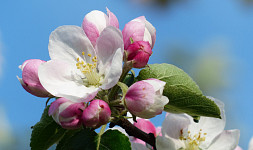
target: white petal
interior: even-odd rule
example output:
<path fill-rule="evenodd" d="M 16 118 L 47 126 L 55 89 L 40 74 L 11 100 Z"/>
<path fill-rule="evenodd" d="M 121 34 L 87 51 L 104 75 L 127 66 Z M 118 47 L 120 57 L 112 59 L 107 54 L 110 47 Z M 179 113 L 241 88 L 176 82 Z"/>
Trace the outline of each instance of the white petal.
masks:
<path fill-rule="evenodd" d="M 79 57 L 81 61 L 83 57 L 81 52 L 85 52 L 87 62 L 90 62 L 90 58 L 86 55 L 89 53 L 93 56 L 95 56 L 94 48 L 93 47 L 90 41 L 85 34 L 82 28 L 77 26 L 60 26 L 51 33 L 49 40 L 49 44 L 48 46 L 49 50 L 49 54 L 52 60 L 57 59 L 67 61 L 68 63 L 72 63 L 75 64 L 78 57 Z"/>
<path fill-rule="evenodd" d="M 175 143 L 169 138 L 167 138 L 159 136 L 156 138 L 156 148 L 159 150 L 178 150 L 176 147 Z"/>
<path fill-rule="evenodd" d="M 163 92 L 164 87 L 166 83 L 166 82 L 156 79 L 150 78 L 152 79 L 144 80 L 143 81 L 148 83 L 152 85 L 153 86 L 155 91 L 157 91 L 161 89 L 162 89 Z M 160 94 L 162 94 L 161 92 Z"/>
<path fill-rule="evenodd" d="M 97 28 L 100 34 L 104 29 L 106 27 L 107 27 L 109 23 L 109 19 L 107 15 L 101 11 L 95 10 L 92 11 L 85 16 L 86 20 L 89 21 L 89 22 L 94 24 Z"/>
<path fill-rule="evenodd" d="M 53 95 L 57 97 L 63 97 L 70 100 L 74 102 L 88 101 L 95 97 L 96 93 L 98 92 L 98 88 L 92 87 L 85 87 L 81 78 L 85 77 L 80 73 L 80 71 L 76 69 L 76 66 L 73 66 L 63 61 L 59 60 L 52 60 L 42 64 L 39 68 L 39 72 L 38 73 L 40 81 L 44 88 L 48 91 Z"/>
<path fill-rule="evenodd" d="M 249 143 L 248 150 L 253 150 L 253 137 L 252 137 Z"/>
<path fill-rule="evenodd" d="M 209 97 L 210 99 L 215 101 L 215 102 L 218 106 L 220 108 L 221 114 L 222 119 L 210 117 L 200 117 L 199 123 L 194 123 L 192 120 L 192 122 L 189 126 L 188 130 L 194 135 L 199 133 L 200 129 L 202 129 L 202 133 L 207 133 L 205 143 L 204 141 L 202 147 L 208 147 L 216 136 L 220 134 L 224 129 L 225 125 L 225 121 L 224 108 L 224 104 L 220 101 L 211 97 Z"/>
<path fill-rule="evenodd" d="M 121 49 L 118 49 L 114 55 L 114 57 L 113 58 L 110 67 L 108 64 L 107 68 L 103 68 L 106 69 L 104 75 L 105 73 L 105 79 L 104 77 L 103 85 L 100 87 L 103 89 L 108 89 L 112 87 L 117 84 L 118 81 L 121 75 L 122 71 L 122 64 L 123 52 L 122 54 Z"/>
<path fill-rule="evenodd" d="M 97 46 L 95 50 L 98 58 L 99 67 L 98 65 L 99 72 L 103 74 L 111 65 L 115 55 L 116 51 L 118 51 L 119 48 L 122 54 L 123 54 L 124 49 L 123 48 L 123 42 L 122 35 L 119 29 L 118 29 L 114 27 L 110 26 L 106 28 L 105 28 L 98 39 L 97 40 Z M 124 58 L 120 58 L 122 59 Z M 122 64 L 122 60 L 121 61 Z"/>
<path fill-rule="evenodd" d="M 239 140 L 240 133 L 239 130 L 226 130 L 228 131 L 223 131 L 219 136 L 215 138 L 213 142 L 208 149 L 209 150 L 234 150 L 238 144 Z"/>
<path fill-rule="evenodd" d="M 146 26 L 145 31 L 146 33 L 146 28 L 148 30 L 151 37 L 152 42 L 151 46 L 152 50 L 156 40 L 156 30 L 152 24 L 146 20 L 145 21 L 145 28 Z"/>
<path fill-rule="evenodd" d="M 166 117 L 162 125 L 162 135 L 166 137 L 169 137 L 177 139 L 181 136 L 184 129 L 187 128 L 190 123 L 190 119 L 188 115 L 184 114 L 177 114 L 167 113 Z"/>
<path fill-rule="evenodd" d="M 106 89 L 110 88 L 116 84 L 122 72 L 123 51 L 123 41 L 121 32 L 116 28 L 111 26 L 104 29 L 97 41 L 96 53 L 97 53 L 99 64 L 98 63 L 99 74 L 101 75 L 105 75 L 101 88 Z"/>

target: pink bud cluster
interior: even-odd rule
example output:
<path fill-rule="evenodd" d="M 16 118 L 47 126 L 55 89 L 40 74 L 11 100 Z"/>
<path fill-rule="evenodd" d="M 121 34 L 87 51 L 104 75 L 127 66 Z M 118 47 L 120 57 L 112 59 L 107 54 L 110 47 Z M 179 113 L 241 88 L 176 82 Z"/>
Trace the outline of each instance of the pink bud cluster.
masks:
<path fill-rule="evenodd" d="M 146 66 L 151 55 L 152 54 L 152 50 L 154 46 L 156 38 L 156 29 L 148 22 L 144 16 L 141 16 L 127 23 L 122 31 L 123 39 L 124 43 L 124 47 L 126 54 L 125 58 L 126 56 L 127 61 L 132 61 L 133 63 L 133 67 L 138 68 L 142 68 Z M 107 27 L 108 26 L 113 26 L 117 28 L 119 28 L 119 24 L 118 20 L 114 14 L 108 9 L 107 10 L 107 15 L 100 11 L 95 10 L 90 12 L 85 16 L 82 24 L 83 30 L 94 46 L 96 45 L 96 41 L 103 29 Z"/>
<path fill-rule="evenodd" d="M 97 128 L 109 122 L 111 115 L 111 111 L 108 104 L 102 100 L 98 100 L 98 99 L 91 101 L 89 105 L 87 107 L 84 102 L 80 103 L 74 103 L 71 101 L 64 98 L 60 98 L 51 103 L 48 113 L 50 117 L 51 115 L 55 121 L 64 128 L 69 129 L 75 129 L 80 128 L 82 124 L 87 127 Z"/>

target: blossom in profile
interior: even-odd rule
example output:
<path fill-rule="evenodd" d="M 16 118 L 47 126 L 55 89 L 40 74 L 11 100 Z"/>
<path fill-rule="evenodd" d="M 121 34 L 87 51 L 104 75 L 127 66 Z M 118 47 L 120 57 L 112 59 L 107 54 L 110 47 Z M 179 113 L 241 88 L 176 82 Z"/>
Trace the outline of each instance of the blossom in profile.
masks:
<path fill-rule="evenodd" d="M 153 49 L 156 39 L 156 30 L 150 22 L 148 22 L 144 16 L 142 16 L 135 19 L 134 19 L 127 23 L 122 31 L 124 43 L 124 48 L 125 50 L 128 49 L 129 45 L 130 45 L 134 42 L 139 41 L 145 41 L 149 42 L 151 49 Z"/>
<path fill-rule="evenodd" d="M 158 136 L 156 142 L 157 149 L 162 150 L 168 150 L 166 149 L 175 150 L 229 150 L 233 150 L 237 147 L 239 139 L 240 134 L 239 130 L 224 130 L 225 124 L 224 106 L 222 102 L 212 98 L 220 108 L 221 114 L 222 119 L 215 118 L 209 117 L 200 117 L 199 123 L 195 123 L 189 115 L 185 114 L 172 114 L 168 113 L 162 125 L 162 136 Z"/>
<path fill-rule="evenodd" d="M 139 81 L 130 86 L 126 94 L 125 98 L 125 102 L 126 106 L 130 113 L 134 114 L 136 116 L 147 119 L 150 118 L 154 117 L 157 115 L 161 114 L 163 110 L 165 105 L 169 102 L 169 99 L 165 96 L 162 95 L 164 87 L 166 83 L 157 79 L 155 79 L 151 78 L 151 79 Z"/>
<path fill-rule="evenodd" d="M 89 106 L 84 109 L 82 117 L 83 124 L 87 127 L 97 128 L 109 122 L 111 115 L 111 111 L 109 106 L 106 102 L 102 100 L 97 99 L 90 102 Z"/>
<path fill-rule="evenodd" d="M 91 42 L 94 47 L 95 47 L 97 39 L 100 35 L 101 33 L 106 27 L 111 26 L 118 28 L 119 28 L 119 23 L 117 17 L 107 8 L 106 7 L 107 11 L 107 15 L 104 13 L 100 11 L 96 10 L 94 10 L 87 14 L 84 18 L 82 23 L 82 27 L 85 33 Z"/>
<path fill-rule="evenodd" d="M 85 108 L 84 103 L 74 103 L 71 101 L 67 99 L 63 98 L 59 98 L 53 102 L 52 103 L 49 108 L 48 115 L 51 116 L 52 116 L 56 123 L 57 123 L 66 129 L 77 129 L 81 127 L 82 123 L 81 119 L 83 110 Z"/>
<path fill-rule="evenodd" d="M 22 78 L 17 77 L 21 84 L 24 89 L 31 94 L 40 97 L 49 97 L 50 95 L 50 94 L 41 84 L 38 75 L 38 70 L 39 66 L 43 63 L 45 63 L 45 61 L 37 59 L 31 59 L 27 60 L 21 65 L 19 67 L 22 71 Z"/>
<path fill-rule="evenodd" d="M 97 43 L 95 49 L 81 27 L 75 26 L 61 26 L 52 32 L 49 39 L 49 53 L 51 60 L 40 65 L 38 75 L 39 73 L 39 78 L 43 87 L 53 95 L 57 97 L 63 97 L 74 102 L 87 102 L 94 98 L 97 93 L 100 89 L 108 89 L 112 87 L 117 83 L 122 72 L 123 50 L 123 45 L 122 34 L 117 28 L 110 26 L 105 28 L 101 33 L 97 40 Z"/>

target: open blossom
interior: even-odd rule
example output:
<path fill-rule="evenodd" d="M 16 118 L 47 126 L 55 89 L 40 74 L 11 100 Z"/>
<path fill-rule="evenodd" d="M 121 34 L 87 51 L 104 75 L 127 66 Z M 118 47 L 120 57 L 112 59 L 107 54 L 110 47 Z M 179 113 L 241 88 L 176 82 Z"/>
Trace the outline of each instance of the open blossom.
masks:
<path fill-rule="evenodd" d="M 123 45 L 122 34 L 117 28 L 110 26 L 105 28 L 101 33 L 97 40 L 97 43 L 95 49 L 81 27 L 75 26 L 61 26 L 51 33 L 49 40 L 49 53 L 51 60 L 42 64 L 39 68 L 39 78 L 43 87 L 53 95 L 57 97 L 63 97 L 75 102 L 87 102 L 94 98 L 97 93 L 100 89 L 108 89 L 112 87 L 117 83 L 122 71 Z"/>
<path fill-rule="evenodd" d="M 126 24 L 122 32 L 123 36 L 124 44 L 124 48 L 125 50 L 128 49 L 129 45 L 133 43 L 130 42 L 143 41 L 148 41 L 150 45 L 150 46 L 152 50 L 155 43 L 156 37 L 156 30 L 152 25 L 152 24 L 148 22 L 144 16 L 142 16 L 135 19 L 134 19 Z"/>
<path fill-rule="evenodd" d="M 225 125 L 225 121 L 224 108 L 223 103 L 215 99 L 216 104 L 220 107 L 222 119 L 207 117 L 200 117 L 199 123 L 195 123 L 189 115 L 185 114 L 167 114 L 166 118 L 163 123 L 162 128 L 162 136 L 157 137 L 156 144 L 158 150 L 201 150 L 234 150 L 238 144 L 239 138 L 239 134 L 240 136 L 239 130 L 224 130 Z"/>
<path fill-rule="evenodd" d="M 91 102 L 87 108 L 86 106 L 86 108 L 83 112 L 82 118 L 83 124 L 87 127 L 97 128 L 104 124 L 108 123 L 111 116 L 111 111 L 109 106 L 105 101 L 96 99 L 96 100 L 91 101 Z"/>
<path fill-rule="evenodd" d="M 126 94 L 125 99 L 125 103 L 128 110 L 133 114 L 139 117 L 147 119 L 155 116 L 161 114 L 163 110 L 165 105 L 169 102 L 169 99 L 165 96 L 162 95 L 164 87 L 166 83 L 157 79 L 147 79 L 149 80 L 145 80 L 139 81 L 130 86 Z"/>
<path fill-rule="evenodd" d="M 45 62 L 45 61 L 37 59 L 31 59 L 27 60 L 21 65 L 19 67 L 22 71 L 22 78 L 17 77 L 21 84 L 24 89 L 31 94 L 40 97 L 49 97 L 50 95 L 50 93 L 45 89 L 44 88 L 41 84 L 38 75 L 38 69 L 40 65 L 41 64 Z"/>
<path fill-rule="evenodd" d="M 81 127 L 82 122 L 81 119 L 83 109 L 85 108 L 84 103 L 74 103 L 71 101 L 64 98 L 59 98 L 53 102 L 51 104 L 48 112 L 49 116 L 52 116 L 55 121 L 64 128 L 69 129 L 76 129 L 80 127 Z"/>
<path fill-rule="evenodd" d="M 91 42 L 94 47 L 95 47 L 97 38 L 99 37 L 101 33 L 104 29 L 105 28 L 109 26 L 113 26 L 117 28 L 119 28 L 119 24 L 118 20 L 114 14 L 107 8 L 107 15 L 104 13 L 100 11 L 96 10 L 94 10 L 87 14 L 84 18 L 82 25 L 82 27 L 85 33 Z"/>

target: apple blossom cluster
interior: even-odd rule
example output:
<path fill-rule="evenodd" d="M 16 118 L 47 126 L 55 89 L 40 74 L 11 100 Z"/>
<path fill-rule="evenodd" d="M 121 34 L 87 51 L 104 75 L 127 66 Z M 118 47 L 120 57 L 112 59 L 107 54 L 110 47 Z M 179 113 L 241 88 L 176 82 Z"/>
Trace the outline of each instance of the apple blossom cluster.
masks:
<path fill-rule="evenodd" d="M 73 129 L 90 128 L 95 129 L 110 122 L 119 125 L 117 122 L 122 119 L 128 119 L 127 112 L 131 113 L 130 118 L 134 119 L 133 125 L 147 134 L 151 133 L 155 139 L 155 145 L 151 145 L 135 137 L 129 137 L 133 149 L 137 150 L 141 149 L 176 150 L 234 150 L 238 144 L 239 136 L 239 130 L 228 130 L 224 131 L 225 123 L 225 118 L 223 104 L 219 101 L 213 98 L 209 98 L 211 104 L 219 106 L 221 113 L 221 118 L 200 117 L 199 123 L 195 123 L 191 116 L 183 113 L 179 114 L 168 113 L 161 128 L 156 128 L 148 119 L 160 114 L 164 111 L 164 108 L 169 102 L 168 96 L 163 95 L 167 82 L 154 78 L 149 78 L 141 80 L 134 78 L 129 85 L 126 81 L 128 76 L 135 76 L 131 68 L 146 68 L 156 40 L 156 30 L 149 21 L 143 16 L 139 17 L 127 23 L 122 31 L 119 28 L 119 23 L 117 17 L 107 8 L 107 14 L 97 10 L 92 11 L 84 17 L 81 27 L 72 25 L 61 26 L 55 29 L 50 35 L 48 49 L 51 60 L 47 61 L 36 59 L 31 59 L 27 60 L 19 67 L 22 71 L 22 78 L 17 77 L 24 89 L 31 94 L 38 97 L 48 97 L 48 101 L 51 99 L 56 99 L 49 105 L 48 115 L 52 117 L 55 122 L 65 129 Z M 182 85 L 181 89 L 186 88 Z"/>
<path fill-rule="evenodd" d="M 31 59 L 24 62 L 20 67 L 22 71 L 22 79 L 18 77 L 21 84 L 27 92 L 39 97 L 57 98 L 50 106 L 48 114 L 60 125 L 64 128 L 69 129 L 74 129 L 79 128 L 83 125 L 87 127 L 97 128 L 107 123 L 120 113 L 130 111 L 133 115 L 144 118 L 151 118 L 162 113 L 165 104 L 169 102 L 168 98 L 162 95 L 165 84 L 166 83 L 157 79 L 150 79 L 136 82 L 128 89 L 124 99 L 119 95 L 114 96 L 108 100 L 108 93 L 113 91 L 112 89 L 118 82 L 122 82 L 121 78 L 133 68 L 142 68 L 146 66 L 151 55 L 156 37 L 156 29 L 142 16 L 137 18 L 127 23 L 122 31 L 119 30 L 119 22 L 115 15 L 107 8 L 107 14 L 96 10 L 90 12 L 84 18 L 81 27 L 71 25 L 59 27 L 52 32 L 49 38 L 49 43 L 48 47 L 51 60 L 47 61 L 36 59 Z M 117 109 L 118 105 L 123 106 L 124 109 Z M 119 103 L 113 104 L 114 101 L 119 101 Z"/>

